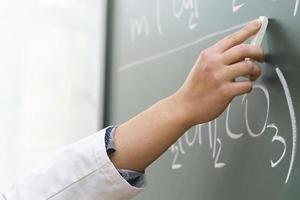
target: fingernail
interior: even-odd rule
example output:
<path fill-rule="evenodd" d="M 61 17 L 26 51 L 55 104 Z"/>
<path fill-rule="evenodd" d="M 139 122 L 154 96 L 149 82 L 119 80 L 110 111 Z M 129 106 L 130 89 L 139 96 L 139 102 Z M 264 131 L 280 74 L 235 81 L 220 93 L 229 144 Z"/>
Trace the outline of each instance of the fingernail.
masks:
<path fill-rule="evenodd" d="M 255 20 L 252 21 L 252 22 L 255 27 L 260 27 L 261 25 L 261 20 L 257 19 Z"/>

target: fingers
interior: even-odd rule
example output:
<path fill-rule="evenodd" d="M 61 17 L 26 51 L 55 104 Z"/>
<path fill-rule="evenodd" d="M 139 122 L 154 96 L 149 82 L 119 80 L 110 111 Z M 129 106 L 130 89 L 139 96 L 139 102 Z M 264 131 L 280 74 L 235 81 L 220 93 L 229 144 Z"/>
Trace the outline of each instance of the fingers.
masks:
<path fill-rule="evenodd" d="M 257 19 L 258 20 L 254 20 L 245 26 L 245 27 L 238 31 L 228 36 L 217 43 L 212 47 L 217 50 L 219 52 L 223 52 L 229 49 L 246 41 L 247 39 L 256 34 L 261 26 L 261 21 Z"/>
<path fill-rule="evenodd" d="M 222 58 L 224 64 L 228 65 L 245 60 L 247 58 L 249 58 L 260 62 L 264 61 L 264 53 L 262 48 L 247 44 L 240 44 L 240 45 L 233 47 L 225 52 L 223 53 Z"/>
<path fill-rule="evenodd" d="M 251 81 L 256 81 L 260 76 L 262 72 L 261 73 L 261 68 L 254 63 L 254 67 L 253 72 L 249 74 L 249 77 Z"/>
<path fill-rule="evenodd" d="M 225 79 L 231 81 L 239 77 L 244 76 L 249 76 L 249 77 L 251 81 L 255 81 L 261 74 L 261 70 L 260 69 L 256 64 L 255 62 L 249 61 L 242 61 L 229 66 L 224 67 L 224 76 L 227 78 Z"/>
<path fill-rule="evenodd" d="M 239 96 L 244 94 L 249 93 L 252 91 L 253 85 L 252 81 L 244 81 L 242 82 L 233 82 L 229 84 L 231 84 L 230 86 L 231 90 L 231 94 L 234 98 L 234 96 Z"/>

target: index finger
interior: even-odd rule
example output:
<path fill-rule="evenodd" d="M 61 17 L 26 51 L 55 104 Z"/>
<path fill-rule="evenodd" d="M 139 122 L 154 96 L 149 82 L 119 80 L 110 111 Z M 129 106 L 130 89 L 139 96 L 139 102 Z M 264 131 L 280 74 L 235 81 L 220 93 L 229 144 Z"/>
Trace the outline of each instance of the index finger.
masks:
<path fill-rule="evenodd" d="M 246 41 L 247 39 L 256 34 L 261 26 L 261 21 L 258 19 L 256 19 L 247 24 L 245 27 L 238 31 L 226 37 L 215 44 L 214 47 L 217 51 L 222 53 L 227 50 Z"/>

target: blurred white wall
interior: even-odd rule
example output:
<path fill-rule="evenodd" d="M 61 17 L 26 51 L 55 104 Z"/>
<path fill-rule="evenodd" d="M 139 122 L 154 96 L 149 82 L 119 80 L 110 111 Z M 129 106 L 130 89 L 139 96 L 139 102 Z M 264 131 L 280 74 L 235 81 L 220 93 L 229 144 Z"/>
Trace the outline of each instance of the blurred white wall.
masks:
<path fill-rule="evenodd" d="M 95 132 L 101 128 L 103 80 L 103 63 L 106 5 L 105 0 L 0 0 L 0 192 L 7 189 L 12 180 L 27 172 L 38 163 L 47 158 L 58 148 Z"/>

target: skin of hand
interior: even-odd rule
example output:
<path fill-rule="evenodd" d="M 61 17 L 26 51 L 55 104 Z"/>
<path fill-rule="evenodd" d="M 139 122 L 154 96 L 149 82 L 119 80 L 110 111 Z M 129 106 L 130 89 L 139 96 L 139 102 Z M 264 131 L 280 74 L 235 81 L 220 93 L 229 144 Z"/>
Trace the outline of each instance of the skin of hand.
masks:
<path fill-rule="evenodd" d="M 260 20 L 254 20 L 247 25 L 242 29 L 226 37 L 207 49 L 201 52 L 199 57 L 181 88 L 172 95 L 158 102 L 148 109 L 123 124 L 117 128 L 115 138 L 116 152 L 110 155 L 112 161 L 116 168 L 128 169 L 138 171 L 143 171 L 175 142 L 180 137 L 192 126 L 210 121 L 218 117 L 227 107 L 234 97 L 251 92 L 253 82 L 260 76 L 261 71 L 254 61 L 264 62 L 264 53 L 262 48 L 253 46 L 248 44 L 243 44 L 246 40 L 257 33 L 261 25 Z M 235 81 L 239 76 L 250 76 L 249 80 L 241 82 Z"/>

